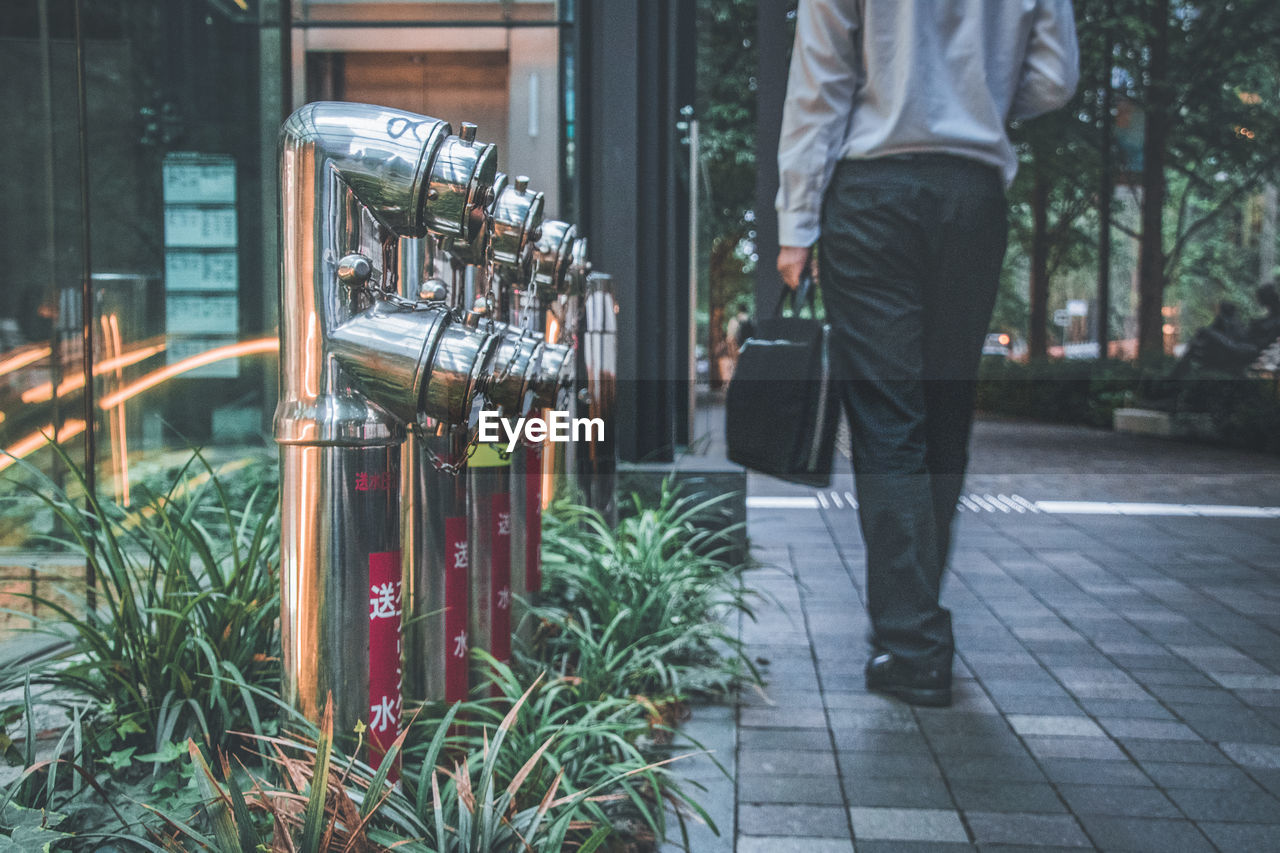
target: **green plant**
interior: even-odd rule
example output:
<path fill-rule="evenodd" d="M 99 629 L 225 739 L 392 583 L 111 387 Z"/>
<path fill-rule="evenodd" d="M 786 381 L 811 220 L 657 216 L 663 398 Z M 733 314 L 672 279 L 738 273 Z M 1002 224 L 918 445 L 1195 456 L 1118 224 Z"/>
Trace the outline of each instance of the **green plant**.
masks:
<path fill-rule="evenodd" d="M 725 556 L 729 542 L 693 523 L 714 503 L 680 498 L 668 487 L 652 506 L 634 497 L 630 515 L 614 530 L 588 510 L 573 509 L 550 523 L 554 567 L 537 658 L 525 653 L 512 668 L 488 658 L 487 696 L 449 708 L 424 707 L 376 769 L 361 761 L 363 741 L 334 735 L 330 713 L 318 728 L 297 716 L 278 697 L 274 503 L 256 488 L 234 509 L 216 471 L 197 453 L 165 492 L 134 511 L 93 499 L 82 504 L 38 478 L 23 493 L 44 502 L 69 531 L 64 541 L 86 556 L 97 580 L 94 612 L 47 602 L 60 621 L 35 626 L 69 639 L 73 653 L 31 670 L 23 706 L 4 713 L 6 755 L 28 768 L 0 803 L 0 844 L 56 844 L 58 849 L 93 850 L 105 842 L 140 850 L 380 851 L 391 848 L 426 853 L 549 853 L 560 850 L 627 849 L 668 836 L 676 819 L 683 836 L 687 819 L 710 820 L 667 766 L 670 710 L 689 692 L 733 677 L 735 648 L 721 617 L 750 611 L 736 571 Z M 48 760 L 37 761 L 30 685 L 44 686 L 74 715 Z M 275 735 L 275 728 L 293 715 L 292 734 Z M 392 788 L 388 776 L 399 762 L 402 785 Z M 73 488 L 84 481 L 67 459 Z M 549 660 L 560 674 L 546 681 Z"/>
<path fill-rule="evenodd" d="M 278 524 L 274 494 L 255 489 L 242 507 L 232 506 L 218 477 L 199 452 L 194 453 L 169 490 L 138 509 L 127 509 L 89 493 L 79 467 L 55 444 L 70 479 L 86 497 L 80 503 L 30 466 L 28 480 L 17 483 L 18 492 L 41 501 L 60 521 L 65 534 L 49 538 L 84 555 L 94 584 L 87 594 L 68 594 L 73 603 L 43 595 L 31 596 L 59 621 L 36 620 L 31 628 L 70 641 L 70 654 L 32 669 L 32 680 L 93 701 L 106 732 L 114 732 L 126 747 L 159 749 L 197 734 L 216 746 L 228 743 L 232 729 L 263 730 L 252 686 L 272 688 L 278 681 Z M 197 478 L 202 484 L 188 489 L 188 482 Z"/>
<path fill-rule="evenodd" d="M 376 769 L 343 755 L 334 746 L 332 700 L 328 701 L 318 729 L 299 719 L 309 733 L 280 737 L 254 735 L 249 738 L 264 748 L 262 766 L 256 774 L 241 764 L 236 770 L 225 752 L 219 752 L 217 771 L 192 739 L 186 744 L 200 798 L 199 809 L 189 817 L 171 812 L 158 812 L 168 834 L 152 831 L 152 836 L 172 847 L 228 853 L 257 850 L 279 853 L 337 853 L 385 850 L 392 844 L 405 849 L 418 849 L 407 844 L 426 835 L 426 827 L 417 822 L 389 779 L 399 759 L 403 735 L 389 748 Z M 358 741 L 352 753 L 359 754 L 362 741 Z"/>
<path fill-rule="evenodd" d="M 630 697 L 613 695 L 583 697 L 578 678 L 546 678 L 534 660 L 521 667 L 509 667 L 483 652 L 475 652 L 487 667 L 488 679 L 479 690 L 491 696 L 461 704 L 444 747 L 448 750 L 470 754 L 483 753 L 488 734 L 523 697 L 523 707 L 509 728 L 495 773 L 503 780 L 515 779 L 531 759 L 541 754 L 541 761 L 525 774 L 524 793 L 516 793 L 516 809 L 537 805 L 538 794 L 557 782 L 566 795 L 586 790 L 600 793 L 581 801 L 583 818 L 569 836 L 580 843 L 601 827 L 608 827 L 608 840 L 664 838 L 668 831 L 668 813 L 677 816 L 682 834 L 687 813 L 710 823 L 706 814 L 663 763 L 650 763 L 658 739 L 648 706 Z M 439 731 L 441 724 L 426 708 L 420 725 L 427 731 Z M 423 795 L 425 778 L 416 781 L 418 797 Z M 418 748 L 410 745 L 407 754 L 414 755 Z M 534 684 L 527 692 L 521 685 Z"/>
<path fill-rule="evenodd" d="M 619 834 L 616 822 L 622 813 L 640 814 L 651 826 L 662 827 L 663 793 L 671 789 L 664 766 L 675 758 L 648 763 L 633 741 L 643 727 L 642 718 L 624 700 L 614 699 L 588 704 L 567 701 L 563 683 L 537 678 L 513 700 L 520 683 L 511 670 L 487 657 L 497 697 L 454 705 L 440 720 L 427 717 L 418 725 L 432 734 L 415 777 L 406 774 L 406 789 L 411 792 L 420 815 L 432 823 L 431 849 L 443 853 L 551 853 L 565 849 L 591 852 Z M 452 770 L 437 766 L 441 756 L 452 756 Z M 621 835 L 635 837 L 636 826 Z M 411 747 L 406 753 L 413 757 L 419 749 Z"/>
<path fill-rule="evenodd" d="M 752 615 L 749 591 L 742 586 L 737 568 L 724 558 L 733 551 L 732 529 L 700 530 L 695 520 L 716 508 L 727 496 L 708 499 L 681 497 L 671 483 L 665 483 L 655 506 L 633 497 L 628 514 L 614 527 L 590 507 L 562 506 L 546 527 L 543 552 L 544 588 L 541 604 L 530 611 L 542 622 L 535 649 L 560 674 L 582 679 L 582 697 L 641 694 L 663 702 L 757 675 L 726 619 L 735 614 Z"/>
<path fill-rule="evenodd" d="M 35 709 L 28 679 L 23 688 L 21 739 L 9 744 L 6 757 L 24 767 L 23 772 L 0 795 L 0 851 L 48 849 L 56 842 L 58 850 L 97 850 L 107 841 L 134 842 L 151 836 L 147 825 L 152 816 L 143 802 L 175 808 L 182 802 L 192 806 L 196 799 L 172 788 L 167 775 L 141 783 L 123 780 L 112 755 L 95 759 L 94 736 L 85 714 L 79 708 L 46 757 L 37 760 L 37 735 L 34 727 Z"/>

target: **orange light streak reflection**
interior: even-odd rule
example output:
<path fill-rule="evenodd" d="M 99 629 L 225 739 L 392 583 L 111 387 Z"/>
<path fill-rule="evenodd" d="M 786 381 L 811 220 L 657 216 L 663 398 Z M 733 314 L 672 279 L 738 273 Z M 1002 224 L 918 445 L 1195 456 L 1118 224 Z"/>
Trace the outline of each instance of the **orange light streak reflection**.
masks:
<path fill-rule="evenodd" d="M 244 341 L 206 351 L 174 363 L 146 375 L 115 392 L 104 397 L 99 404 L 101 408 L 106 409 L 116 406 L 149 389 L 181 374 L 225 359 L 257 354 L 263 354 L 277 351 L 279 346 L 278 337 L 270 337 Z"/>
<path fill-rule="evenodd" d="M 98 404 L 101 409 L 108 410 L 119 406 L 141 393 L 181 374 L 224 359 L 276 352 L 280 343 L 275 336 L 244 341 L 209 350 L 154 371 L 102 398 Z M 49 424 L 3 450 L 4 456 L 0 456 L 0 471 L 7 469 L 17 461 L 46 445 L 53 430 L 53 425 Z M 95 367 L 95 374 L 132 364 L 164 349 L 163 344 L 137 351 L 116 359 L 107 359 Z M 85 421 L 67 420 L 56 438 L 59 443 L 84 433 Z M 139 354 L 146 350 L 151 350 L 144 355 Z"/>
<path fill-rule="evenodd" d="M 48 442 L 53 430 L 53 424 L 48 424 L 43 428 L 31 434 L 4 450 L 5 455 L 0 457 L 0 471 L 6 470 L 20 459 L 45 446 Z M 57 442 L 62 442 L 81 434 L 85 427 L 85 422 L 78 420 L 68 420 L 63 426 L 57 437 Z"/>
<path fill-rule="evenodd" d="M 137 363 L 164 350 L 164 343 L 142 347 L 125 354 L 105 359 L 94 367 L 95 376 L 120 369 Z M 52 397 L 52 382 L 46 382 L 28 389 L 21 396 L 22 403 L 35 403 L 49 401 Z M 59 384 L 57 393 L 61 397 L 84 386 L 84 378 L 82 373 L 78 373 Z"/>
<path fill-rule="evenodd" d="M 51 346 L 37 346 L 27 349 L 26 348 L 16 351 L 9 356 L 0 360 L 0 377 L 35 362 L 52 354 Z"/>

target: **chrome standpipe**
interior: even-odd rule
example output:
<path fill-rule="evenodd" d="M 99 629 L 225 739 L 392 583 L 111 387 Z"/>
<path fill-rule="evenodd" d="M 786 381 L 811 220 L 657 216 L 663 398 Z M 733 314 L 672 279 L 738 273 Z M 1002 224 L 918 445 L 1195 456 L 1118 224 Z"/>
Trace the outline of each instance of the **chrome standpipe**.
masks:
<path fill-rule="evenodd" d="M 603 273 L 592 273 L 586 277 L 582 309 L 580 343 L 584 376 L 582 395 L 588 417 L 601 419 L 604 425 L 604 440 L 590 443 L 580 449 L 579 469 L 586 502 L 602 514 L 611 523 L 616 520 L 616 493 L 617 449 L 614 418 L 617 392 L 617 325 L 618 305 L 611 276 Z"/>
<path fill-rule="evenodd" d="M 514 417 L 526 417 L 539 413 L 535 390 L 547 351 L 531 312 L 522 310 L 522 301 L 530 296 L 534 288 L 535 246 L 541 236 L 544 214 L 544 195 L 529 189 L 529 178 L 519 175 L 513 183 L 502 186 L 494 203 L 494 267 L 496 296 L 508 327 L 519 335 L 520 344 L 531 349 L 519 393 L 497 403 Z M 530 593 L 540 588 L 541 507 L 537 497 L 540 493 L 542 444 L 521 440 L 513 449 L 508 473 L 509 511 L 511 520 L 509 550 L 510 584 L 516 635 L 529 638 L 533 623 L 523 618 L 517 609 L 519 601 L 528 601 Z"/>
<path fill-rule="evenodd" d="M 336 730 L 350 731 L 363 721 L 375 750 L 385 749 L 399 733 L 401 707 L 402 574 L 400 548 L 400 449 L 406 427 L 424 417 L 451 424 L 467 417 L 475 390 L 470 380 L 491 357 L 495 343 L 485 331 L 460 325 L 444 304 L 403 298 L 398 285 L 400 238 L 434 235 L 472 239 L 484 224 L 485 193 L 496 171 L 493 148 L 453 134 L 445 122 L 419 115 L 360 104 L 314 103 L 302 107 L 285 122 L 280 135 L 281 299 L 280 399 L 275 416 L 275 436 L 281 447 L 283 697 L 311 719 L 318 721 L 327 696 L 333 696 Z"/>
<path fill-rule="evenodd" d="M 543 414 L 552 409 L 576 413 L 574 402 L 577 380 L 575 341 L 563 307 L 572 296 L 574 279 L 573 272 L 575 253 L 585 262 L 585 242 L 580 240 L 573 225 L 560 221 L 547 221 L 535 252 L 534 298 L 527 301 L 539 330 L 548 340 L 548 350 L 557 354 L 543 366 L 540 385 Z M 543 451 L 539 501 L 543 508 L 558 494 L 567 494 L 574 499 L 573 484 L 566 476 L 566 451 L 570 444 L 548 444 Z"/>
<path fill-rule="evenodd" d="M 462 422 L 451 423 L 435 419 L 421 419 L 402 447 L 402 509 L 405 634 L 405 699 L 410 702 L 439 701 L 454 703 L 469 696 L 469 560 L 466 519 L 466 478 L 459 474 L 467 450 L 470 414 Z M 460 317 L 465 296 L 460 282 L 456 287 L 448 258 L 440 249 L 438 240 L 430 238 L 401 240 L 401 254 L 413 259 L 401 269 L 417 270 L 420 275 L 401 278 L 401 291 L 407 296 L 416 290 L 419 298 L 443 303 Z M 476 360 L 474 373 L 468 377 L 469 398 L 476 401 L 483 381 L 484 361 Z"/>

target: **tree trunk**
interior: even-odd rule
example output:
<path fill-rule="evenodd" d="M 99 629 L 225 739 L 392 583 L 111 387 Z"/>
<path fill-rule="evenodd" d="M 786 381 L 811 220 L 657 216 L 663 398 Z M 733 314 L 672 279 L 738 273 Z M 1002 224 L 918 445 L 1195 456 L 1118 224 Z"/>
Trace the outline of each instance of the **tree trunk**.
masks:
<path fill-rule="evenodd" d="M 1048 290 L 1049 237 L 1048 232 L 1049 183 L 1039 162 L 1033 159 L 1033 185 L 1031 198 L 1033 222 L 1032 249 L 1030 263 L 1028 346 L 1031 359 L 1045 359 L 1047 354 Z"/>
<path fill-rule="evenodd" d="M 1109 322 L 1111 298 L 1111 231 L 1114 184 L 1112 169 L 1112 153 L 1114 142 L 1112 67 L 1114 47 L 1112 31 L 1114 15 L 1114 0 L 1107 0 L 1105 12 L 1103 59 L 1103 88 L 1101 118 L 1101 153 L 1098 210 L 1099 219 L 1098 240 L 1098 261 L 1095 315 L 1096 336 L 1101 361 L 1109 358 L 1110 336 Z"/>
<path fill-rule="evenodd" d="M 1259 284 L 1266 284 L 1273 281 L 1276 262 L 1277 215 L 1278 197 L 1276 184 L 1268 182 L 1263 188 L 1262 199 L 1263 208 L 1260 233 Z"/>
<path fill-rule="evenodd" d="M 1164 354 L 1163 314 L 1163 295 L 1166 282 L 1165 257 L 1163 246 L 1163 212 L 1166 196 L 1165 167 L 1167 141 L 1170 121 L 1171 93 L 1168 78 L 1169 44 L 1169 0 L 1152 0 L 1151 5 L 1147 98 L 1143 147 L 1141 231 L 1138 270 L 1138 353 L 1140 359 L 1158 358 Z"/>

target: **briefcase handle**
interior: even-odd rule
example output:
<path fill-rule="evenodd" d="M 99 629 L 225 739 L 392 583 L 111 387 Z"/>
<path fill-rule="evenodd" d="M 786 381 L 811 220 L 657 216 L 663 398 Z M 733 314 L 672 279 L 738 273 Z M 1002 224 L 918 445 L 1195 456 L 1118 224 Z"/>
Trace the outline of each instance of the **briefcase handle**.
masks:
<path fill-rule="evenodd" d="M 802 272 L 797 288 L 793 290 L 783 284 L 773 315 L 776 318 L 782 317 L 784 309 L 789 300 L 792 313 L 798 317 L 803 308 L 808 307 L 812 316 L 816 316 L 815 295 L 815 289 L 810 267 L 807 263 Z"/>

